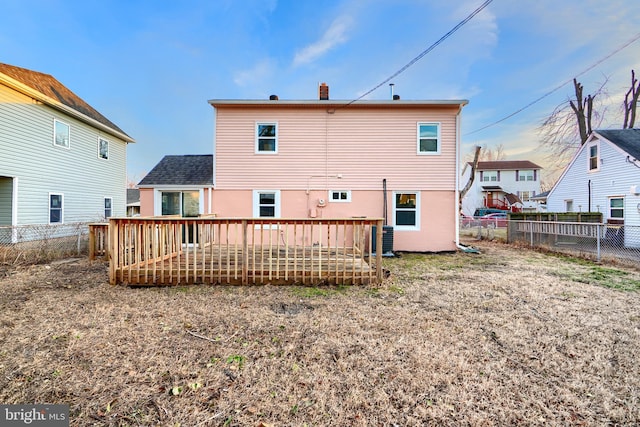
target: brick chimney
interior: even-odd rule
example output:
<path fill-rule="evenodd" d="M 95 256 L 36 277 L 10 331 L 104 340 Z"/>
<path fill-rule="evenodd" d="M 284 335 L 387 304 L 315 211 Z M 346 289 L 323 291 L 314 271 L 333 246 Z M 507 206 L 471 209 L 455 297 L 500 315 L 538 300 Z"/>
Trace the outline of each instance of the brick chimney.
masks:
<path fill-rule="evenodd" d="M 321 83 L 319 87 L 319 100 L 329 100 L 329 86 L 325 83 Z"/>

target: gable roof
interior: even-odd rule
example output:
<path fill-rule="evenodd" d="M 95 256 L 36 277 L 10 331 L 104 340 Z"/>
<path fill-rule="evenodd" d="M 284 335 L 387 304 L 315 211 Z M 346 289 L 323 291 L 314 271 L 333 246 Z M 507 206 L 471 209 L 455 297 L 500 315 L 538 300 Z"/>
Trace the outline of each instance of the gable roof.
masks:
<path fill-rule="evenodd" d="M 121 129 L 62 84 L 51 75 L 38 72 L 14 66 L 8 64 L 0 63 L 0 81 L 24 93 L 27 88 L 26 94 L 35 98 L 55 108 L 62 109 L 66 112 L 75 112 L 78 118 L 92 125 L 96 122 L 128 142 L 134 142 L 134 140 Z M 60 108 L 63 106 L 68 108 Z"/>
<path fill-rule="evenodd" d="M 640 160 L 640 129 L 612 129 L 610 130 L 596 130 L 594 133 L 598 134 L 609 141 L 614 144 L 634 158 Z"/>
<path fill-rule="evenodd" d="M 213 185 L 213 155 L 167 155 L 137 184 L 141 187 L 164 185 L 184 186 L 191 185 L 196 186 Z"/>
<path fill-rule="evenodd" d="M 502 161 L 479 161 L 477 166 L 477 170 L 510 170 L 533 169 L 542 169 L 539 165 L 527 160 L 504 160 Z M 467 163 L 471 165 L 471 161 Z"/>
<path fill-rule="evenodd" d="M 135 188 L 128 188 L 126 189 L 127 201 L 127 205 L 131 205 L 135 203 L 137 203 L 139 207 L 140 198 L 140 194 L 139 189 Z"/>

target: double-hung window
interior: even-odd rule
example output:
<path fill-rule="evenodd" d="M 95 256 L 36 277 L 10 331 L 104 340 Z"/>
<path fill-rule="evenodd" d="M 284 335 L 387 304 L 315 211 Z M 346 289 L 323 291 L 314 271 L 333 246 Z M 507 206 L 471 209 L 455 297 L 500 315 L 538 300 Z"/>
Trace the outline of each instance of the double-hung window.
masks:
<path fill-rule="evenodd" d="M 49 223 L 54 224 L 63 223 L 63 195 L 59 194 L 49 193 Z"/>
<path fill-rule="evenodd" d="M 534 181 L 535 176 L 533 170 L 522 170 L 518 171 L 518 181 Z"/>
<path fill-rule="evenodd" d="M 98 138 L 98 158 L 107 160 L 109 157 L 109 141 L 106 140 L 101 138 Z"/>
<path fill-rule="evenodd" d="M 420 194 L 416 192 L 393 192 L 393 217 L 394 227 L 399 230 L 419 230 L 420 226 L 419 222 L 420 212 Z"/>
<path fill-rule="evenodd" d="M 113 204 L 112 198 L 108 197 L 105 197 L 104 200 L 104 217 L 107 218 L 111 217 L 112 215 L 112 202 Z"/>
<path fill-rule="evenodd" d="M 597 143 L 593 143 L 595 144 L 589 146 L 588 149 L 588 156 L 589 154 L 588 163 L 588 170 L 591 171 L 595 171 L 599 169 L 599 148 Z"/>
<path fill-rule="evenodd" d="M 609 218 L 615 220 L 624 220 L 624 197 L 610 197 L 609 200 Z"/>
<path fill-rule="evenodd" d="M 70 125 L 67 124 L 56 119 L 54 119 L 54 136 L 53 145 L 65 148 L 70 148 Z"/>
<path fill-rule="evenodd" d="M 258 154 L 277 154 L 277 123 L 272 122 L 270 123 L 256 123 L 256 145 L 255 149 Z"/>
<path fill-rule="evenodd" d="M 417 150 L 418 154 L 427 155 L 431 155 L 440 154 L 440 123 L 418 123 L 417 127 L 418 132 L 417 139 Z"/>
<path fill-rule="evenodd" d="M 487 182 L 495 182 L 499 181 L 499 175 L 498 171 L 483 171 L 482 174 L 482 181 Z"/>
<path fill-rule="evenodd" d="M 257 218 L 280 218 L 280 190 L 255 190 L 253 193 L 253 216 Z"/>

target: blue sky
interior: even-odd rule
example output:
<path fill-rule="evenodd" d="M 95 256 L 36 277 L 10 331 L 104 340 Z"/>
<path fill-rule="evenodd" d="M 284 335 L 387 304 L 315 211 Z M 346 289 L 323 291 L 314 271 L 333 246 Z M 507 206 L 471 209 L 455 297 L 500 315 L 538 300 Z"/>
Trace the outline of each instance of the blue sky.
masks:
<path fill-rule="evenodd" d="M 147 1 L 5 0 L 0 18 L 0 62 L 51 74 L 138 141 L 128 148 L 128 178 L 137 182 L 166 154 L 211 154 L 213 133 L 213 111 L 208 99 L 261 99 L 277 93 L 281 99 L 316 99 L 318 82 L 327 82 L 332 99 L 357 99 L 405 65 L 475 10 L 483 0 L 221 0 Z M 404 99 L 469 99 L 463 113 L 463 148 L 470 153 L 474 145 L 495 146 L 502 143 L 509 159 L 529 159 L 545 166 L 546 158 L 538 146 L 540 122 L 558 105 L 574 94 L 570 83 L 514 117 L 479 132 L 472 132 L 506 117 L 579 74 L 639 35 L 640 0 L 494 0 L 485 10 L 393 81 L 396 93 Z M 578 77 L 589 94 L 607 80 L 606 120 L 601 127 L 621 127 L 623 94 L 629 88 L 631 68 L 640 73 L 640 39 Z M 368 95 L 367 99 L 389 99 L 389 87 L 385 85 Z"/>

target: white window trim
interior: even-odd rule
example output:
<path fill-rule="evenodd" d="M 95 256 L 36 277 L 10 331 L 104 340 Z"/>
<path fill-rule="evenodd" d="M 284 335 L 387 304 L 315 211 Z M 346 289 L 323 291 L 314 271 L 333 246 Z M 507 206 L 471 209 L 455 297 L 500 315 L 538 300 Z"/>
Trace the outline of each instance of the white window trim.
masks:
<path fill-rule="evenodd" d="M 596 172 L 600 170 L 601 148 L 598 140 L 589 144 L 586 150 L 587 152 L 586 159 L 587 157 L 587 170 L 589 173 L 594 172 Z M 591 155 L 590 151 L 593 146 L 595 146 L 597 150 L 596 163 L 596 168 L 591 169 Z"/>
<path fill-rule="evenodd" d="M 328 195 L 328 201 L 334 203 L 347 203 L 351 202 L 351 190 L 329 190 Z M 346 193 L 347 198 L 343 200 L 344 199 L 333 199 L 333 197 L 332 197 L 334 193 Z"/>
<path fill-rule="evenodd" d="M 607 210 L 608 219 L 617 220 L 624 220 L 625 218 L 625 197 L 623 196 L 609 196 L 608 199 L 608 212 Z M 618 207 L 614 209 L 618 210 L 622 210 L 623 216 L 620 218 L 611 216 L 611 211 L 612 209 L 611 204 L 611 200 L 613 199 L 622 199 L 622 207 Z"/>
<path fill-rule="evenodd" d="M 483 171 L 483 180 L 480 182 L 498 182 L 498 171 Z M 496 179 L 491 179 L 491 178 L 495 178 Z"/>
<path fill-rule="evenodd" d="M 417 145 L 416 147 L 418 155 L 425 155 L 429 156 L 436 155 L 440 155 L 441 153 L 442 142 L 441 133 L 441 122 L 417 122 L 417 139 L 416 141 Z M 437 125 L 437 150 L 433 152 L 424 152 L 420 150 L 420 125 Z"/>
<path fill-rule="evenodd" d="M 574 212 L 573 199 L 565 199 L 564 202 L 564 208 L 566 212 Z M 568 210 L 569 204 L 570 202 L 571 206 L 571 211 Z"/>
<path fill-rule="evenodd" d="M 110 206 L 111 213 L 110 217 L 113 217 L 114 210 L 113 207 L 113 197 L 109 197 L 105 196 L 103 199 L 103 214 L 105 218 L 106 219 L 110 218 L 106 216 L 106 209 L 107 209 L 105 205 L 106 204 L 106 200 L 110 200 L 111 202 L 111 208 Z"/>
<path fill-rule="evenodd" d="M 260 194 L 264 194 L 271 193 L 275 194 L 275 214 L 274 218 L 281 218 L 281 205 L 280 190 L 253 190 L 253 218 L 264 218 L 259 216 L 259 209 L 260 205 L 259 202 L 259 198 Z"/>
<path fill-rule="evenodd" d="M 405 191 L 394 191 L 392 194 L 392 223 L 394 230 L 403 231 L 419 231 L 420 229 L 421 202 L 420 201 L 421 195 L 421 191 L 410 190 Z M 402 225 L 398 226 L 396 223 L 396 194 L 416 194 L 416 205 L 415 209 L 416 213 L 416 222 L 415 226 L 410 226 Z"/>
<path fill-rule="evenodd" d="M 110 154 L 110 141 L 106 139 L 99 136 L 98 135 L 97 152 L 98 159 L 103 160 L 109 160 Z M 101 156 L 100 149 L 101 141 L 104 141 L 107 145 L 107 147 L 106 158 Z"/>
<path fill-rule="evenodd" d="M 69 150 L 70 149 L 71 139 L 71 125 L 63 121 L 54 118 L 53 131 L 53 146 L 56 147 L 65 149 Z M 60 123 L 68 127 L 69 131 L 69 140 L 67 145 L 61 145 L 56 143 L 56 123 Z"/>
<path fill-rule="evenodd" d="M 278 154 L 279 146 L 279 125 L 277 121 L 261 121 L 255 123 L 255 131 L 254 129 L 255 137 L 254 145 L 255 154 L 265 155 L 269 155 Z M 258 130 L 260 125 L 275 125 L 275 151 L 263 151 L 259 150 L 259 134 Z"/>
<path fill-rule="evenodd" d="M 53 225 L 60 224 L 64 224 L 64 195 L 63 193 L 59 193 L 49 192 L 47 201 L 48 205 L 47 213 L 48 217 L 48 224 Z M 61 196 L 60 218 L 60 222 L 51 222 L 51 196 Z"/>
<path fill-rule="evenodd" d="M 204 201 L 204 189 L 199 187 L 189 186 L 159 186 L 154 188 L 154 216 L 162 216 L 162 192 L 180 192 L 180 203 L 182 207 L 182 193 L 185 192 L 199 191 L 199 201 Z M 202 215 L 204 214 L 204 208 L 203 203 L 199 203 L 199 214 Z"/>

